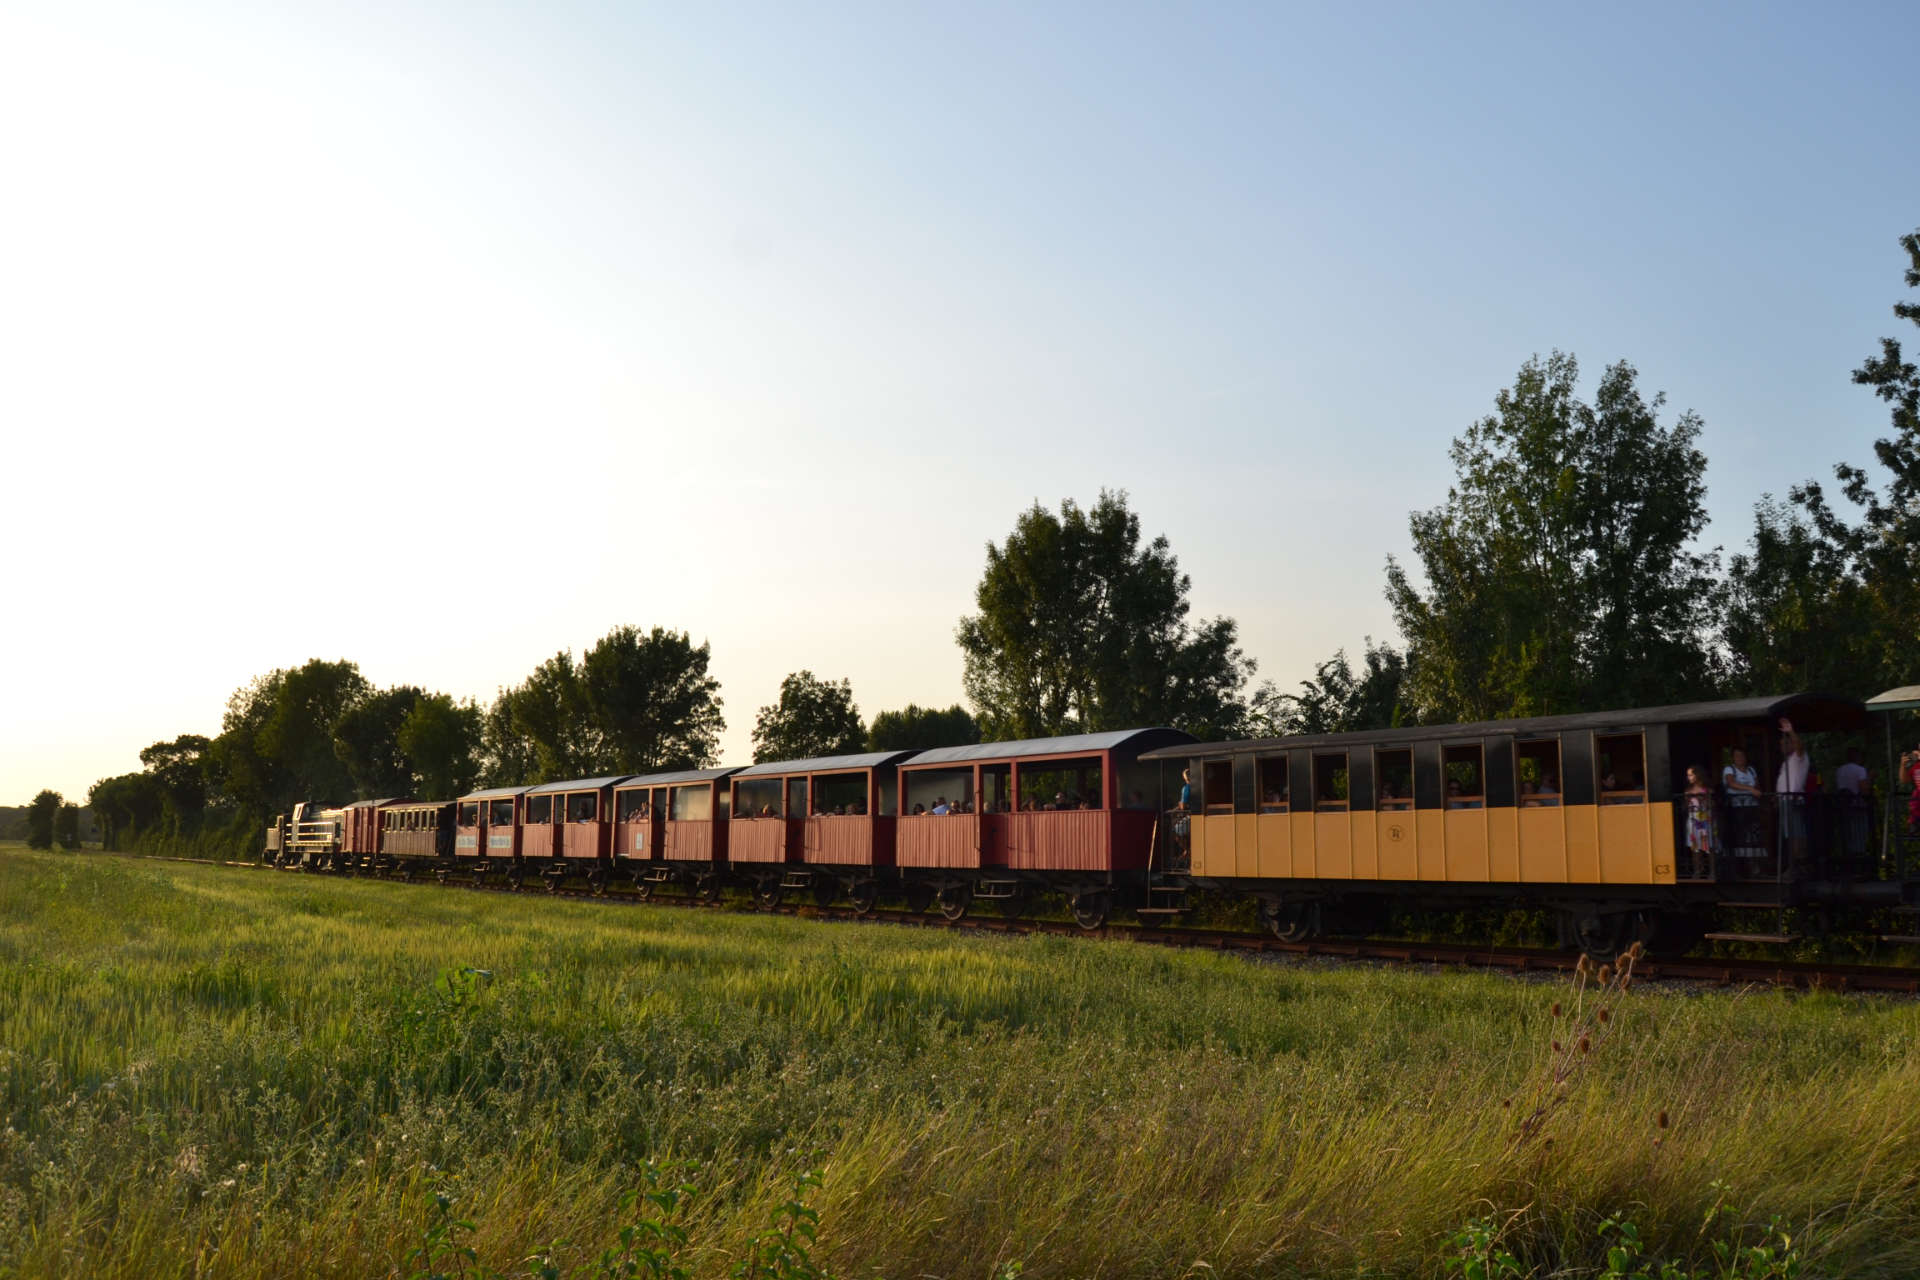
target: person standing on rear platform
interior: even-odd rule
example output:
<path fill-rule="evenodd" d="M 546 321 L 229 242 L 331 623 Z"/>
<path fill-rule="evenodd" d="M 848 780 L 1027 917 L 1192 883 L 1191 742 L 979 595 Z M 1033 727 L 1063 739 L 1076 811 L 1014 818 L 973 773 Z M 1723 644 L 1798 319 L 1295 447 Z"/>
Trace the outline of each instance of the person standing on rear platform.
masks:
<path fill-rule="evenodd" d="M 1788 718 L 1780 719 L 1782 763 L 1778 772 L 1776 789 L 1780 811 L 1780 825 L 1787 871 L 1795 874 L 1803 869 L 1807 851 L 1806 792 L 1810 763 L 1804 744 Z"/>
<path fill-rule="evenodd" d="M 1701 880 L 1714 878 L 1714 856 L 1717 851 L 1713 807 L 1713 793 L 1704 780 L 1703 770 L 1690 765 L 1687 770 L 1688 786 L 1685 793 L 1687 822 L 1686 833 L 1686 846 L 1690 854 L 1690 865 L 1682 878 Z"/>

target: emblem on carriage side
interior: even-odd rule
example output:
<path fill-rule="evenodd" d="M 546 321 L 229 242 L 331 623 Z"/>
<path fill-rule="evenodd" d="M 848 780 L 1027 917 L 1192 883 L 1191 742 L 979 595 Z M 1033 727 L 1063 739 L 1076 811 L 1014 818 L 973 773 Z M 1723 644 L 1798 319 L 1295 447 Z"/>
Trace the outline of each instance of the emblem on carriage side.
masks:
<path fill-rule="evenodd" d="M 1404 838 L 1404 828 L 1400 825 L 1396 823 L 1389 826 L 1387 829 L 1388 838 L 1394 842 L 1401 842 Z"/>

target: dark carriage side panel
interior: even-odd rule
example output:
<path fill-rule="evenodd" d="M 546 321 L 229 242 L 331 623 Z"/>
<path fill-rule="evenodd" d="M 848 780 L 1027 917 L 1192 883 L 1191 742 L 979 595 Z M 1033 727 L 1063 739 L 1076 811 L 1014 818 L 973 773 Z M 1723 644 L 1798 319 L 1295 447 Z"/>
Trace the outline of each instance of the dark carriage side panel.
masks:
<path fill-rule="evenodd" d="M 1645 772 L 1648 790 L 1647 800 L 1652 803 L 1671 802 L 1674 798 L 1675 780 L 1673 774 L 1668 727 L 1662 723 L 1648 726 L 1644 736 Z"/>
<path fill-rule="evenodd" d="M 1313 751 L 1308 750 L 1297 750 L 1289 752 L 1289 793 L 1293 803 L 1299 806 L 1302 812 L 1310 812 L 1314 793 L 1312 770 Z"/>
<path fill-rule="evenodd" d="M 1596 782 L 1594 760 L 1594 734 L 1592 730 L 1575 730 L 1561 734 L 1562 766 L 1562 792 L 1565 805 L 1593 805 L 1596 801 Z"/>
<path fill-rule="evenodd" d="M 1375 807 L 1373 768 L 1373 751 L 1365 749 L 1357 749 L 1348 753 L 1349 811 L 1369 811 Z"/>
<path fill-rule="evenodd" d="M 1488 808 L 1510 808 L 1516 806 L 1515 741 L 1513 737 L 1502 736 L 1489 738 L 1484 743 L 1484 757 L 1486 786 L 1485 797 Z"/>
<path fill-rule="evenodd" d="M 1442 748 L 1440 742 L 1421 742 L 1414 745 L 1414 800 L 1416 809 L 1438 809 L 1444 807 L 1444 794 L 1442 762 Z"/>
<path fill-rule="evenodd" d="M 1249 814 L 1258 812 L 1258 799 L 1255 755 L 1242 753 L 1233 757 L 1234 809 L 1235 814 Z"/>

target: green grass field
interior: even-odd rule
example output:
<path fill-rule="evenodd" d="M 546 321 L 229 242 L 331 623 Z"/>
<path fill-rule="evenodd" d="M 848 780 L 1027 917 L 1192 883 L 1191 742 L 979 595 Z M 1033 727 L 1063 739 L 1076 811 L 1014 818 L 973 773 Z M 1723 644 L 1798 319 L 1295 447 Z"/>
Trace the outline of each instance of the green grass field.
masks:
<path fill-rule="evenodd" d="M 1810 1274 L 1920 1274 L 1920 1004 L 1876 999 L 1636 990 L 1616 1000 L 1592 1054 L 1550 1047 L 1571 1023 L 1570 987 L 1478 975 L 1279 964 L 1079 939 L 982 937 L 665 907 L 642 908 L 0 848 L 0 1276 L 407 1276 L 437 1188 L 472 1222 L 477 1263 L 518 1275 L 544 1245 L 567 1276 L 584 1275 L 622 1223 L 621 1197 L 647 1159 L 698 1161 L 679 1263 L 698 1275 L 727 1275 L 799 1172 L 820 1170 L 818 1262 L 843 1276 L 1087 1276 L 1444 1275 L 1462 1225 L 1491 1217 L 1520 1274 L 1591 1274 L 1604 1264 L 1600 1220 L 1624 1211 L 1650 1251 L 1709 1275 L 1713 1239 L 1755 1244 L 1776 1216 Z M 1512 1140 L 1557 1059 L 1576 1064 L 1536 1139 Z M 1729 1213 L 1703 1232 L 1702 1215 L 1723 1198 Z"/>

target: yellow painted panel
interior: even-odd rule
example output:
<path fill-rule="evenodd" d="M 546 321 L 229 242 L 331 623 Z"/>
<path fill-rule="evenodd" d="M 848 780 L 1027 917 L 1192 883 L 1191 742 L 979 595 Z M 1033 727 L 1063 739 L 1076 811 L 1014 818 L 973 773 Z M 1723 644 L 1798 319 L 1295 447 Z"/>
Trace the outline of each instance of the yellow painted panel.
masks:
<path fill-rule="evenodd" d="M 1234 820 L 1236 859 L 1236 875 L 1245 878 L 1252 878 L 1259 875 L 1259 858 L 1258 817 L 1254 814 L 1236 814 Z"/>
<path fill-rule="evenodd" d="M 1316 854 L 1314 816 L 1311 812 L 1294 812 L 1289 815 L 1292 875 L 1299 878 L 1314 878 L 1316 874 Z"/>
<path fill-rule="evenodd" d="M 1204 819 L 1197 815 L 1190 815 L 1188 820 L 1190 864 L 1193 875 L 1207 875 L 1212 874 L 1207 848 Z"/>
<path fill-rule="evenodd" d="M 1486 810 L 1488 843 L 1489 877 L 1493 882 L 1510 883 L 1519 880 L 1518 829 L 1518 808 L 1503 807 Z"/>
<path fill-rule="evenodd" d="M 1374 814 L 1377 833 L 1378 875 L 1381 880 L 1416 880 L 1419 875 L 1417 848 L 1416 814 L 1411 810 L 1386 810 Z"/>
<path fill-rule="evenodd" d="M 1291 849 L 1292 845 L 1292 832 L 1290 814 L 1263 814 L 1257 816 L 1259 843 L 1259 875 L 1270 878 L 1286 878 L 1292 875 Z"/>
<path fill-rule="evenodd" d="M 1316 873 L 1319 878 L 1347 879 L 1352 876 L 1351 829 L 1351 816 L 1344 812 L 1314 814 Z"/>
<path fill-rule="evenodd" d="M 1567 878 L 1569 883 L 1592 884 L 1601 882 L 1598 843 L 1598 824 L 1596 807 L 1589 805 L 1563 806 L 1567 855 Z"/>
<path fill-rule="evenodd" d="M 1350 815 L 1350 836 L 1352 844 L 1352 876 L 1358 879 L 1378 879 L 1377 825 L 1371 812 L 1361 812 Z"/>
<path fill-rule="evenodd" d="M 1484 882 L 1489 878 L 1487 834 L 1487 813 L 1485 809 L 1445 810 L 1445 852 L 1446 878 L 1450 881 Z"/>
<path fill-rule="evenodd" d="M 1519 827 L 1519 879 L 1528 882 L 1563 883 L 1568 880 L 1565 822 L 1565 811 L 1559 806 L 1545 807 L 1524 807 L 1517 810 Z"/>
<path fill-rule="evenodd" d="M 1643 804 L 1618 804 L 1598 806 L 1600 870 L 1602 882 L 1610 884 L 1647 884 L 1653 881 L 1649 815 L 1650 806 Z"/>
<path fill-rule="evenodd" d="M 1418 866 L 1418 878 L 1422 880 L 1441 881 L 1446 880 L 1446 843 L 1445 812 L 1440 810 L 1417 810 Z"/>
<path fill-rule="evenodd" d="M 1207 875 L 1231 877 L 1237 874 L 1236 832 L 1234 814 L 1219 815 L 1206 815 L 1196 820 L 1195 827 L 1204 826 L 1206 834 L 1207 856 Z"/>
<path fill-rule="evenodd" d="M 1651 829 L 1654 883 L 1671 884 L 1675 881 L 1677 851 L 1674 808 L 1671 802 L 1648 806 Z"/>

